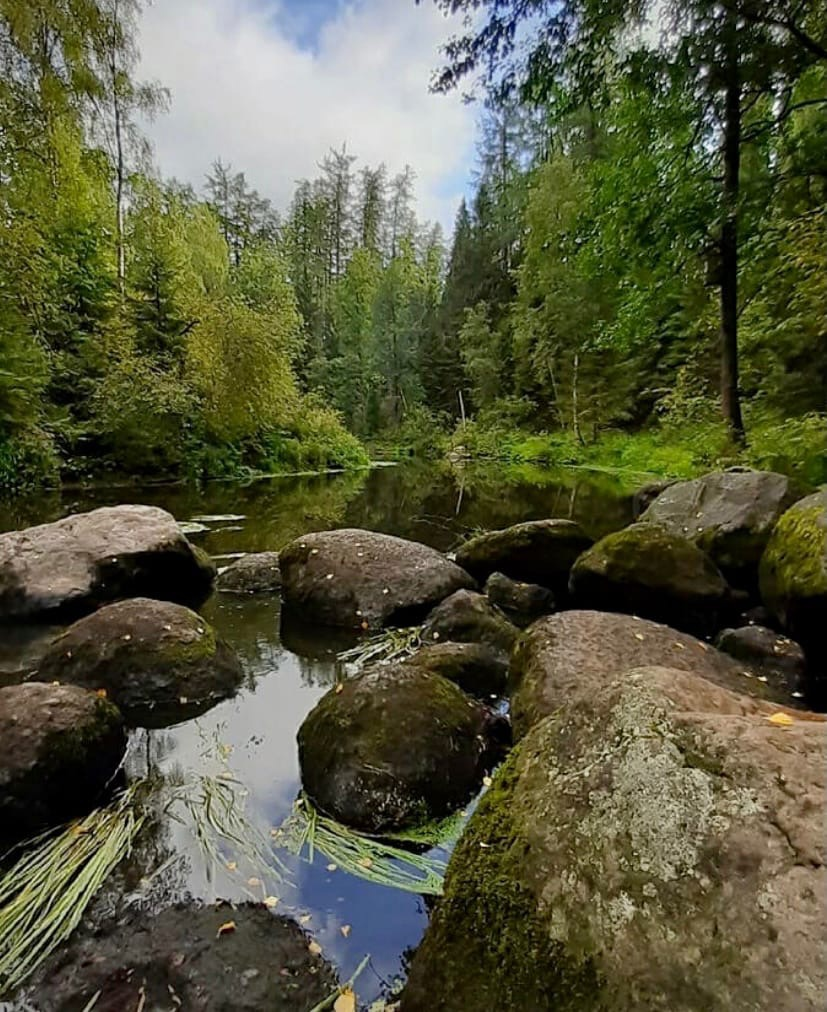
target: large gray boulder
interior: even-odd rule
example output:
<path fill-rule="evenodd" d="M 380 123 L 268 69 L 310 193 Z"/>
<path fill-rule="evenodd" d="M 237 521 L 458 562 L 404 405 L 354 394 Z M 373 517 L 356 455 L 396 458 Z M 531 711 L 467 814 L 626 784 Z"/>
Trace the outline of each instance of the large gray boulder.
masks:
<path fill-rule="evenodd" d="M 421 638 L 424 643 L 451 642 L 480 643 L 498 651 L 509 653 L 519 633 L 517 627 L 484 595 L 468 590 L 460 590 L 444 600 L 429 614 L 422 628 Z"/>
<path fill-rule="evenodd" d="M 719 628 L 729 597 L 729 587 L 722 574 L 706 554 L 690 541 L 654 524 L 640 523 L 608 535 L 579 557 L 572 568 L 569 587 L 574 604 L 581 608 L 636 614 L 701 636 L 710 635 Z"/>
<path fill-rule="evenodd" d="M 445 816 L 463 804 L 479 787 L 485 771 L 492 762 L 492 733 L 496 728 L 491 712 L 446 679 L 407 663 L 376 666 L 328 691 L 306 718 L 298 732 L 299 758 L 303 789 L 320 809 L 342 823 L 363 831 L 377 834 L 413 826 Z"/>
<path fill-rule="evenodd" d="M 815 1012 L 827 1006 L 827 836 L 824 832 L 827 783 L 827 724 L 809 715 L 777 712 L 777 707 L 729 692 L 690 672 L 646 667 L 607 680 L 598 692 L 576 692 L 558 712 L 538 722 L 499 770 L 452 855 L 442 898 L 412 964 L 400 1012 L 522 1012 L 541 1009 L 545 1012 L 758 1012 Z"/>
<path fill-rule="evenodd" d="M 801 644 L 807 656 L 814 703 L 820 707 L 827 705 L 827 486 L 803 499 L 788 510 L 777 524 L 761 561 L 760 570 L 760 585 L 763 598 L 792 637 Z"/>
<path fill-rule="evenodd" d="M 190 544 L 169 512 L 140 504 L 102 508 L 20 531 L 0 535 L 0 621 L 17 621 L 24 618 L 82 615 L 107 602 L 127 597 L 146 596 L 188 604 L 200 603 L 209 595 L 216 569 L 205 554 Z"/>
<path fill-rule="evenodd" d="M 522 736 L 537 722 L 554 712 L 586 684 L 595 692 L 619 671 L 642 666 L 656 665 L 691 672 L 727 689 L 788 701 L 790 694 L 773 685 L 761 682 L 749 666 L 684 633 L 654 622 L 618 614 L 574 609 L 539 620 L 522 635 L 511 658 L 510 685 L 515 736 Z"/>
<path fill-rule="evenodd" d="M 456 562 L 482 583 L 494 572 L 499 572 L 515 580 L 551 588 L 557 595 L 565 595 L 570 569 L 577 557 L 592 544 L 592 540 L 575 521 L 564 519 L 549 519 L 522 523 L 502 530 L 480 534 L 463 543 L 456 552 Z"/>
<path fill-rule="evenodd" d="M 790 478 L 779 473 L 742 469 L 733 469 L 709 474 L 697 479 L 675 483 L 663 491 L 642 515 L 641 520 L 660 524 L 673 534 L 688 538 L 709 555 L 722 572 L 736 585 L 752 589 L 761 556 L 778 519 L 798 496 Z"/>
<path fill-rule="evenodd" d="M 244 677 L 238 657 L 201 616 L 180 605 L 142 597 L 107 605 L 73 624 L 55 639 L 40 662 L 36 676 L 42 681 L 61 681 L 105 691 L 132 726 L 161 727 L 199 715 L 237 691 Z"/>
<path fill-rule="evenodd" d="M 300 611 L 305 619 L 328 625 L 355 628 L 380 628 L 386 625 L 412 624 L 423 617 L 432 607 L 457 590 L 476 586 L 469 575 L 439 552 L 422 544 L 383 534 L 357 529 L 345 529 L 309 534 L 293 541 L 281 551 L 280 560 L 284 601 L 289 608 Z"/>
<path fill-rule="evenodd" d="M 0 836 L 21 836 L 46 825 L 57 824 L 95 804 L 118 767 L 125 749 L 126 737 L 120 713 L 111 703 L 88 690 L 75 686 L 31 682 L 0 688 Z"/>

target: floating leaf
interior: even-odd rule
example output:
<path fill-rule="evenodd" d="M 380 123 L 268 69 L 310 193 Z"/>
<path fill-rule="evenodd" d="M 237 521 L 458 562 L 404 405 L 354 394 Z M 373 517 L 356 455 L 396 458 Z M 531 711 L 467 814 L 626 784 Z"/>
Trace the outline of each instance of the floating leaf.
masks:
<path fill-rule="evenodd" d="M 347 938 L 351 932 L 351 927 L 348 923 L 340 927 L 340 931 L 343 937 Z"/>
<path fill-rule="evenodd" d="M 338 866 L 334 863 L 329 863 L 326 867 L 328 872 L 334 872 L 337 870 Z"/>
<path fill-rule="evenodd" d="M 356 997 L 352 988 L 346 986 L 334 1003 L 333 1008 L 334 1012 L 356 1012 Z"/>
<path fill-rule="evenodd" d="M 261 880 L 255 877 L 250 877 L 247 881 L 248 886 L 255 888 L 260 887 L 262 884 Z"/>
<path fill-rule="evenodd" d="M 229 871 L 233 872 L 237 870 L 237 863 L 234 861 L 229 861 L 226 863 L 226 867 Z"/>
<path fill-rule="evenodd" d="M 230 934 L 236 931 L 236 923 L 231 920 L 222 924 L 218 929 L 216 937 L 220 937 L 226 934 Z"/>
<path fill-rule="evenodd" d="M 279 901 L 278 897 L 272 896 L 268 896 L 263 900 L 264 904 L 267 908 L 272 909 L 276 907 Z"/>

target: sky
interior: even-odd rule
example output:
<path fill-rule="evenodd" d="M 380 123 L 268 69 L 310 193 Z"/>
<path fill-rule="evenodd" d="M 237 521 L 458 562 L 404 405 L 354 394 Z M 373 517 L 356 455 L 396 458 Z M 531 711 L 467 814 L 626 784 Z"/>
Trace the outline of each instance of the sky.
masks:
<path fill-rule="evenodd" d="M 144 11 L 140 33 L 141 61 L 139 77 L 158 81 L 171 89 L 171 109 L 147 127 L 162 174 L 193 183 L 199 189 L 213 161 L 218 158 L 245 172 L 249 182 L 284 211 L 300 178 L 316 176 L 318 163 L 330 147 L 342 148 L 358 156 L 357 167 L 385 162 L 392 175 L 409 163 L 417 175 L 417 210 L 421 218 L 439 221 L 448 234 L 472 169 L 477 109 L 457 95 L 433 95 L 427 89 L 433 71 L 439 64 L 439 47 L 456 27 L 427 0 L 417 7 L 413 0 L 154 0 Z"/>

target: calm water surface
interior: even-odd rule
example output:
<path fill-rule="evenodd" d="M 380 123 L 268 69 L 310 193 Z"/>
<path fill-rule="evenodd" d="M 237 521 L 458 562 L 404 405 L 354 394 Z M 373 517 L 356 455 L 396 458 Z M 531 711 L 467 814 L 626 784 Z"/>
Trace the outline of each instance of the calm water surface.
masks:
<path fill-rule="evenodd" d="M 510 480 L 499 472 L 405 465 L 349 474 L 268 479 L 243 485 L 212 483 L 200 488 L 177 486 L 105 487 L 57 492 L 0 506 L 0 529 L 12 529 L 107 505 L 134 501 L 161 506 L 181 520 L 205 527 L 191 538 L 224 565 L 237 553 L 277 550 L 291 539 L 312 530 L 354 526 L 400 535 L 449 551 L 469 531 L 547 517 L 573 517 L 595 537 L 624 526 L 631 518 L 630 500 L 604 478 L 576 472 L 535 474 L 530 479 Z M 229 765 L 247 791 L 247 812 L 265 834 L 289 816 L 300 787 L 295 734 L 304 717 L 336 679 L 336 645 L 320 629 L 280 629 L 280 602 L 272 597 L 244 598 L 214 594 L 203 608 L 204 615 L 239 653 L 246 675 L 243 691 L 199 718 L 165 728 L 132 732 L 126 775 L 133 778 L 149 773 L 171 778 L 215 766 L 214 745 L 218 741 L 229 756 Z M 328 859 L 318 854 L 313 862 L 289 860 L 289 882 L 270 880 L 250 888 L 245 869 L 209 871 L 188 829 L 171 818 L 162 818 L 147 832 L 121 882 L 134 898 L 151 904 L 189 895 L 206 900 L 279 897 L 278 911 L 296 915 L 346 980 L 367 953 L 372 958 L 357 982 L 360 999 L 368 1003 L 386 995 L 404 973 L 405 953 L 417 944 L 427 923 L 426 901 L 420 896 L 373 884 L 328 867 Z M 9 682 L 16 666 L 25 667 L 30 643 L 29 630 L 0 630 L 0 668 Z"/>

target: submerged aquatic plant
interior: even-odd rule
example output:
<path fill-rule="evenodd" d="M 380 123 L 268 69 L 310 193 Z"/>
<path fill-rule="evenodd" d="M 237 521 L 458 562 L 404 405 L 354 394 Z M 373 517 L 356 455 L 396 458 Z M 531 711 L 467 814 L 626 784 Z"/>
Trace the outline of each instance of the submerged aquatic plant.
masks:
<path fill-rule="evenodd" d="M 338 661 L 357 671 L 372 661 L 388 663 L 408 657 L 414 654 L 421 645 L 421 626 L 404 628 L 388 629 L 377 635 L 364 640 L 352 648 L 339 654 Z"/>
<path fill-rule="evenodd" d="M 341 824 L 319 812 L 305 796 L 296 801 L 291 815 L 274 834 L 276 842 L 298 856 L 303 856 L 312 863 L 318 850 L 336 868 L 375 883 L 414 893 L 441 895 L 447 861 L 427 854 L 421 854 L 405 848 L 404 844 L 431 847 L 449 844 L 458 836 L 465 817 L 461 815 L 405 833 L 396 834 L 381 839 L 363 834 Z"/>

